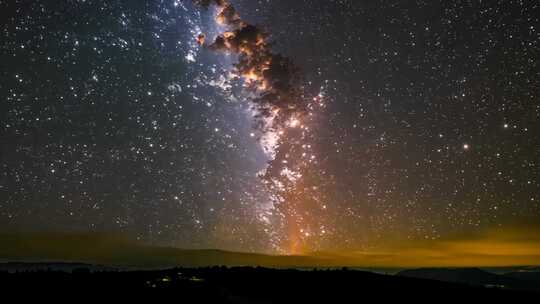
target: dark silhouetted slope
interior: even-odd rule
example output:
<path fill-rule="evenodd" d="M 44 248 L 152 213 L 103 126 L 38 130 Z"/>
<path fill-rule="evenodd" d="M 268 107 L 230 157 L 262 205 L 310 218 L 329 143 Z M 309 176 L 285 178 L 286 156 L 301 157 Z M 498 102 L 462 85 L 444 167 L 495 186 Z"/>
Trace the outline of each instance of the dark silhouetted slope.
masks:
<path fill-rule="evenodd" d="M 177 268 L 166 270 L 144 271 L 103 272 L 79 271 L 71 273 L 58 271 L 45 271 L 14 273 L 0 273 L 0 285 L 4 295 L 12 292 L 18 295 L 25 294 L 37 295 L 42 300 L 48 297 L 58 299 L 70 293 L 76 294 L 74 300 L 83 297 L 86 301 L 90 295 L 109 300 L 112 295 L 121 295 L 123 302 L 135 298 L 139 303 L 147 294 L 152 302 L 165 299 L 181 303 L 359 303 L 374 299 L 384 302 L 389 300 L 410 301 L 442 299 L 458 301 L 463 299 L 479 301 L 493 301 L 500 300 L 518 302 L 536 295 L 528 292 L 505 290 L 399 276 L 377 274 L 368 272 L 345 270 L 317 270 L 305 271 L 286 269 L 275 269 L 244 267 L 231 268 L 223 267 L 193 269 Z"/>
<path fill-rule="evenodd" d="M 522 280 L 516 276 L 495 274 L 476 268 L 423 268 L 419 269 L 404 270 L 396 274 L 397 276 L 433 280 L 447 282 L 466 284 L 476 286 L 480 286 L 505 289 L 532 290 L 540 290 L 537 285 L 530 281 Z"/>

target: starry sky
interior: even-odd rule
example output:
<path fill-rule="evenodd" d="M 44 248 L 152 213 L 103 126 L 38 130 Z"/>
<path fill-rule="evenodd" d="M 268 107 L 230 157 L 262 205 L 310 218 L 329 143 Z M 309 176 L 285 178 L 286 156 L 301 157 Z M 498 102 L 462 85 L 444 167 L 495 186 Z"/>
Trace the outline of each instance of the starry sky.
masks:
<path fill-rule="evenodd" d="M 147 244 L 188 248 L 213 248 L 271 253 L 298 253 L 319 251 L 370 252 L 399 245 L 459 238 L 469 240 L 472 235 L 505 236 L 518 229 L 540 229 L 540 133 L 539 6 L 538 1 L 442 1 L 264 0 L 198 1 L 186 0 L 112 1 L 90 0 L 37 1 L 0 0 L 1 28 L 0 59 L 0 231 L 17 234 L 41 232 L 82 233 L 118 233 Z M 255 33 L 253 44 L 233 44 L 248 28 Z"/>

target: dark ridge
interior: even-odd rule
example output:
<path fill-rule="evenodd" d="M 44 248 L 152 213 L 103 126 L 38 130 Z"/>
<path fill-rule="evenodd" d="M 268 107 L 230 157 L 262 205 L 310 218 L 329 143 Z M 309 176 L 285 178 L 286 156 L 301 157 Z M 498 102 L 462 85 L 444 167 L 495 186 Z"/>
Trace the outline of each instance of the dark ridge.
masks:
<path fill-rule="evenodd" d="M 0 272 L 0 285 L 6 293 L 26 294 L 35 295 L 41 298 L 60 298 L 73 293 L 79 297 L 102 297 L 106 295 L 120 295 L 125 299 L 132 299 L 142 300 L 141 295 L 150 295 L 153 302 L 159 299 L 171 299 L 179 302 L 200 303 L 337 303 L 363 302 L 367 299 L 394 300 L 430 300 L 443 298 L 447 300 L 504 300 L 516 302 L 538 294 L 530 292 L 508 290 L 413 278 L 378 274 L 344 269 L 338 270 L 317 270 L 303 271 L 291 269 L 277 269 L 245 267 L 213 267 L 209 268 L 178 268 L 156 271 L 111 271 L 93 272 L 89 270 L 79 269 L 70 273 L 59 271 L 42 271 L 11 273 Z"/>
<path fill-rule="evenodd" d="M 540 286 L 529 280 L 524 280 L 522 276 L 520 279 L 517 275 L 501 275 L 493 273 L 476 268 L 422 268 L 418 269 L 404 270 L 395 275 L 402 277 L 416 278 L 446 282 L 466 284 L 474 286 L 480 286 L 494 288 L 522 290 L 533 290 L 540 291 Z"/>

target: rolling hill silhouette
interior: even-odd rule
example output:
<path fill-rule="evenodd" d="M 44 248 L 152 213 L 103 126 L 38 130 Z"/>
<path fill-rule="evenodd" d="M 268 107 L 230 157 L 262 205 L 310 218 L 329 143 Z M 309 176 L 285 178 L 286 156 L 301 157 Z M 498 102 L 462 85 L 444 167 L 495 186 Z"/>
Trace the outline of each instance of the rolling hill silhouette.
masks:
<path fill-rule="evenodd" d="M 469 285 L 508 289 L 525 290 L 536 290 L 540 291 L 540 286 L 535 281 L 540 273 L 536 272 L 530 272 L 529 275 L 520 275 L 520 273 L 500 274 L 491 273 L 477 268 L 422 268 L 420 269 L 411 269 L 398 272 L 396 276 L 442 281 L 447 282 L 467 284 Z"/>

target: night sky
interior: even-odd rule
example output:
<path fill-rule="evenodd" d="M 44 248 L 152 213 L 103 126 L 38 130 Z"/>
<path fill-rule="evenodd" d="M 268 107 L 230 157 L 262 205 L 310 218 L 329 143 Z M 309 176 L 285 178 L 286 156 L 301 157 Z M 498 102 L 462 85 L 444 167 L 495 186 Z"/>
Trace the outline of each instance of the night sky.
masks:
<path fill-rule="evenodd" d="M 215 0 L 207 7 L 191 0 L 108 1 L 92 0 L 34 1 L 0 0 L 1 27 L 0 56 L 0 230 L 4 233 L 118 233 L 146 244 L 187 248 L 213 248 L 271 253 L 298 253 L 318 251 L 371 252 L 398 245 L 453 239 L 470 239 L 472 235 L 508 236 L 518 229 L 536 230 L 540 221 L 540 35 L 538 31 L 540 4 L 536 1 L 479 1 L 231 0 L 231 4 Z M 227 7 L 227 18 L 214 18 Z"/>

